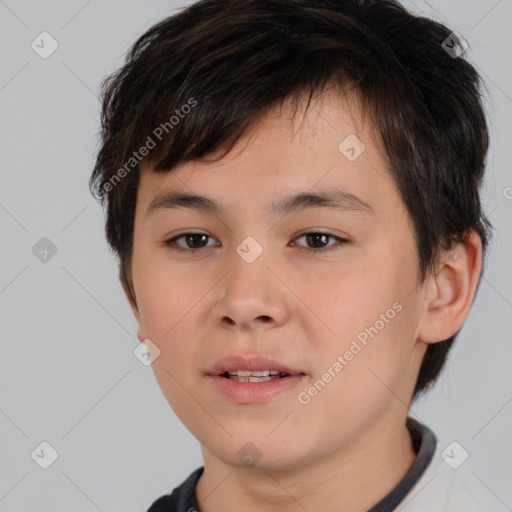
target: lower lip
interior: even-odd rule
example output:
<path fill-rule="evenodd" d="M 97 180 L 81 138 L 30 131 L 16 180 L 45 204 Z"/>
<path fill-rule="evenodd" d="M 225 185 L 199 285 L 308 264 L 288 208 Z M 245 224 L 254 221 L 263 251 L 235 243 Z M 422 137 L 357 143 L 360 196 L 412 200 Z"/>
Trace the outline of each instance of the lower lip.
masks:
<path fill-rule="evenodd" d="M 209 376 L 220 393 L 230 400 L 239 403 L 249 404 L 269 402 L 278 395 L 295 387 L 304 381 L 306 375 L 301 374 L 262 382 L 251 383 L 247 382 L 240 382 L 229 379 L 222 376 Z"/>

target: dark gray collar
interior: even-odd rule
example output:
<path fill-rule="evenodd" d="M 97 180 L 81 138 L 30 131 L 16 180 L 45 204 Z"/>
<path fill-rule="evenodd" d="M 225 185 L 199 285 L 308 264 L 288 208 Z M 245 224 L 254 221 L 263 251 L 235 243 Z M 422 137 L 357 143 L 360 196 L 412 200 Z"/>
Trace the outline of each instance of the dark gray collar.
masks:
<path fill-rule="evenodd" d="M 414 451 L 417 455 L 413 464 L 404 477 L 391 492 L 387 495 L 367 512 L 390 512 L 395 510 L 418 481 L 424 473 L 426 469 L 431 462 L 434 455 L 437 443 L 435 435 L 428 427 L 409 417 L 408 416 L 406 424 L 411 436 Z"/>

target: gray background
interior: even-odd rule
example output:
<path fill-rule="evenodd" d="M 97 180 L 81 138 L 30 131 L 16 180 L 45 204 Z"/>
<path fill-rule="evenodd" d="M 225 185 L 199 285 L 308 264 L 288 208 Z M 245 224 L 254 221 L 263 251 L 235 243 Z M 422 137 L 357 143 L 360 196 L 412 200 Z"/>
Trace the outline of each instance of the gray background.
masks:
<path fill-rule="evenodd" d="M 136 1 L 55 0 L 46 2 L 9 0 L 0 2 L 1 65 L 0 70 L 1 177 L 0 200 L 1 249 L 0 254 L 0 509 L 7 511 L 145 511 L 152 501 L 183 481 L 202 462 L 198 441 L 182 426 L 166 402 L 149 367 L 143 366 L 132 352 L 137 346 L 136 325 L 118 280 L 116 264 L 104 241 L 102 209 L 90 195 L 86 184 L 93 165 L 99 121 L 98 87 L 102 77 L 119 66 L 129 45 L 148 27 L 189 2 L 156 0 Z M 414 405 L 411 414 L 435 430 L 443 447 L 456 440 L 470 455 L 458 471 L 467 470 L 476 487 L 512 508 L 512 447 L 509 438 L 512 424 L 511 329 L 512 302 L 511 243 L 512 191 L 511 155 L 512 81 L 512 0 L 440 0 L 403 2 L 408 8 L 447 23 L 469 42 L 468 56 L 484 76 L 490 93 L 488 108 L 491 118 L 492 141 L 484 199 L 485 209 L 496 229 L 495 240 L 477 299 L 439 384 L 427 397 Z M 60 48 L 44 60 L 31 47 L 31 43 L 45 30 L 57 40 Z M 40 468 L 30 455 L 45 440 L 58 451 L 58 459 L 47 469 Z M 31 249 L 43 237 L 49 238 L 59 251 L 45 263 L 39 260 Z"/>

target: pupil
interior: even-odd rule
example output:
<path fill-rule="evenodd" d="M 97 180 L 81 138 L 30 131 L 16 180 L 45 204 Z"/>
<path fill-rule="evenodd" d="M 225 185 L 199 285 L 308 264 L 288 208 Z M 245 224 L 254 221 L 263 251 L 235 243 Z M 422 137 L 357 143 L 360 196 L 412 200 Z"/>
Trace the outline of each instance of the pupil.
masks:
<path fill-rule="evenodd" d="M 201 234 L 190 234 L 187 238 L 187 245 L 194 245 L 196 242 L 196 237 L 207 237 L 207 235 Z M 198 244 L 202 247 L 204 245 Z M 192 239 L 192 243 L 190 243 L 191 241 Z"/>
<path fill-rule="evenodd" d="M 307 236 L 308 242 L 313 239 L 317 239 L 317 237 L 323 237 L 325 243 L 325 237 L 326 239 L 329 235 L 324 234 L 320 233 L 315 233 L 311 234 L 308 234 Z M 316 243 L 315 241 L 314 243 Z"/>

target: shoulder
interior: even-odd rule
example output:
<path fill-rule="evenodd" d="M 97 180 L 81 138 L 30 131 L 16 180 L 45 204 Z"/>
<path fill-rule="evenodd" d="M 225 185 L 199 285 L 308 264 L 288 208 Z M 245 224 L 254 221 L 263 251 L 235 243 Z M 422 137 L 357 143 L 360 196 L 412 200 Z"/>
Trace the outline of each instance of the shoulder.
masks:
<path fill-rule="evenodd" d="M 466 461 L 459 465 L 457 458 L 463 457 L 463 453 L 457 455 L 457 450 L 461 450 L 460 445 L 444 447 L 437 444 L 432 460 L 420 478 L 410 490 L 397 508 L 401 512 L 457 512 L 504 512 L 510 510 L 475 474 L 472 470 L 470 462 Z"/>
<path fill-rule="evenodd" d="M 147 512 L 176 512 L 177 510 L 176 500 L 174 498 L 172 494 L 161 496 L 161 497 L 154 501 L 150 507 Z"/>
<path fill-rule="evenodd" d="M 180 485 L 174 488 L 171 494 L 169 494 L 162 496 L 152 503 L 147 512 L 189 512 L 190 510 L 194 510 L 196 504 L 195 495 L 195 486 L 205 467 L 200 467 L 191 473 L 187 479 Z"/>

